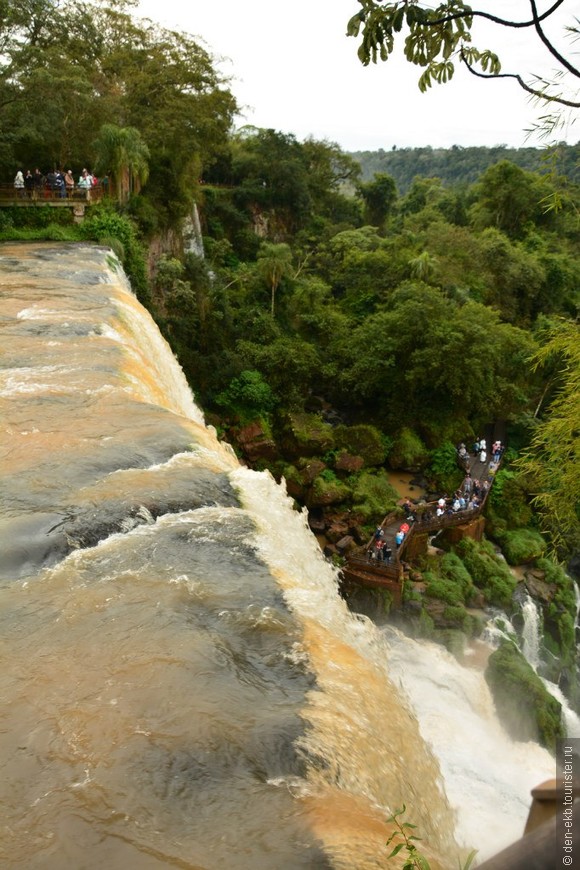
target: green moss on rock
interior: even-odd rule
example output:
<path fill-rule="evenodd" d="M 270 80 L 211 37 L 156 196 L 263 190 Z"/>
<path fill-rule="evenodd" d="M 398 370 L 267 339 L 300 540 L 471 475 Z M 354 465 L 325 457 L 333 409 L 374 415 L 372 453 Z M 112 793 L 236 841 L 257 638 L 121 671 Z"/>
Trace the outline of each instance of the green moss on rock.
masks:
<path fill-rule="evenodd" d="M 288 416 L 283 436 L 283 448 L 285 452 L 296 457 L 303 456 L 323 455 L 334 447 L 334 437 L 332 427 L 323 421 L 318 414 L 296 413 Z"/>
<path fill-rule="evenodd" d="M 540 533 L 532 529 L 524 528 L 518 528 L 520 529 L 508 530 L 498 536 L 498 542 L 507 561 L 511 565 L 518 565 L 532 561 L 543 556 L 546 548 L 546 542 Z"/>
<path fill-rule="evenodd" d="M 516 582 L 505 561 L 499 558 L 494 551 L 493 546 L 487 541 L 478 542 L 466 537 L 454 547 L 476 586 L 481 589 L 487 602 L 493 604 L 504 607 L 508 607 L 511 601 Z"/>
<path fill-rule="evenodd" d="M 388 461 L 392 469 L 406 469 L 412 471 L 418 471 L 424 466 L 428 458 L 429 453 L 425 445 L 419 436 L 414 432 L 407 428 L 403 428 L 396 438 L 389 454 Z"/>
<path fill-rule="evenodd" d="M 363 471 L 356 477 L 353 487 L 353 510 L 366 521 L 376 521 L 394 510 L 400 497 L 397 492 L 388 481 L 387 475 L 383 472 L 376 473 L 371 471 Z"/>
<path fill-rule="evenodd" d="M 334 436 L 336 447 L 344 450 L 351 454 L 362 457 L 366 466 L 378 466 L 384 463 L 390 446 L 389 442 L 381 432 L 373 426 L 361 424 L 352 426 L 339 425 L 334 430 Z"/>
<path fill-rule="evenodd" d="M 442 601 L 451 606 L 455 606 L 463 603 L 463 598 L 461 588 L 456 584 L 445 578 L 436 576 L 431 572 L 424 572 L 423 579 L 426 584 L 425 595 L 429 598 L 433 598 Z"/>
<path fill-rule="evenodd" d="M 469 573 L 462 561 L 457 554 L 451 552 L 445 554 L 440 561 L 440 570 L 443 577 L 460 589 L 463 602 L 468 603 L 475 593 L 475 588 Z"/>
<path fill-rule="evenodd" d="M 556 740 L 566 736 L 562 724 L 560 703 L 548 693 L 541 680 L 514 644 L 506 640 L 490 657 L 484 676 L 490 688 L 499 717 L 503 725 L 512 738 L 520 741 L 535 740 L 552 751 L 555 750 Z"/>
<path fill-rule="evenodd" d="M 321 507 L 344 502 L 350 499 L 351 491 L 347 485 L 336 479 L 327 479 L 319 475 L 314 481 L 308 495 L 308 507 Z"/>

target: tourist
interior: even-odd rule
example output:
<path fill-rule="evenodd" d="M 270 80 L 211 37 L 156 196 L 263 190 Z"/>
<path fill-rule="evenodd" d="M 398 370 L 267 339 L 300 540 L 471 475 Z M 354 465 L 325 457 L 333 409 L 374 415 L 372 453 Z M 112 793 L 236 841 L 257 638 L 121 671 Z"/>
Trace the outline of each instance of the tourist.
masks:
<path fill-rule="evenodd" d="M 395 539 L 395 543 L 398 549 L 400 547 L 403 542 L 405 537 L 405 533 L 400 529 L 396 532 Z"/>
<path fill-rule="evenodd" d="M 27 170 L 24 180 L 26 192 L 28 198 L 32 198 L 33 194 L 34 184 L 34 178 L 30 170 Z"/>
<path fill-rule="evenodd" d="M 90 192 L 92 185 L 92 177 L 86 168 L 83 169 L 78 181 L 78 185 L 79 189 L 84 190 L 86 193 L 87 200 L 90 198 Z"/>
<path fill-rule="evenodd" d="M 65 180 L 64 175 L 59 168 L 54 174 L 54 189 L 57 193 L 60 198 L 66 198 L 66 191 Z"/>
<path fill-rule="evenodd" d="M 74 192 L 75 184 L 74 177 L 71 169 L 68 169 L 64 177 L 67 197 L 71 198 Z"/>
<path fill-rule="evenodd" d="M 382 550 L 383 560 L 386 563 L 390 563 L 392 555 L 392 550 L 386 541 L 384 541 Z"/>
<path fill-rule="evenodd" d="M 44 178 L 39 168 L 35 168 L 33 177 L 34 197 L 35 199 L 39 197 L 44 185 Z"/>
<path fill-rule="evenodd" d="M 23 172 L 20 168 L 16 174 L 14 180 L 14 187 L 16 191 L 18 197 L 23 197 L 24 195 L 25 184 Z"/>
<path fill-rule="evenodd" d="M 460 443 L 457 451 L 459 459 L 464 463 L 465 463 L 469 460 L 469 456 L 468 452 L 464 443 Z"/>

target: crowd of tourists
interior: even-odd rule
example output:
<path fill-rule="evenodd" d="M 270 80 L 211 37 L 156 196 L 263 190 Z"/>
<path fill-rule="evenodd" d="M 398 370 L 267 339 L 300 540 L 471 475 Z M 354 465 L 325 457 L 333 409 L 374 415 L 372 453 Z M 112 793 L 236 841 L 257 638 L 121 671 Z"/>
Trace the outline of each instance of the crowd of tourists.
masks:
<path fill-rule="evenodd" d="M 460 443 L 457 449 L 458 457 L 468 472 L 471 467 L 471 456 L 485 464 L 488 460 L 487 443 L 485 438 L 479 438 L 472 444 L 472 454 L 469 453 L 464 443 Z M 500 440 L 496 440 L 492 446 L 491 453 L 491 457 L 489 462 L 490 470 L 495 470 L 499 464 L 504 448 Z"/>
<path fill-rule="evenodd" d="M 501 441 L 497 440 L 492 445 L 489 462 L 486 439 L 480 437 L 473 443 L 470 454 L 463 442 L 457 448 L 458 458 L 465 471 L 465 476 L 459 488 L 450 496 L 444 494 L 434 503 L 424 505 L 420 513 L 408 497 L 401 504 L 406 519 L 400 525 L 394 537 L 394 545 L 397 550 L 401 547 L 413 524 L 426 523 L 446 517 L 452 517 L 461 512 L 474 510 L 481 507 L 489 490 L 505 449 Z M 386 541 L 384 528 L 380 525 L 376 528 L 371 544 L 367 550 L 368 559 L 389 564 L 392 558 L 392 549 Z M 479 477 L 472 477 L 472 468 L 474 461 L 479 461 L 484 467 Z"/>
<path fill-rule="evenodd" d="M 45 174 L 37 167 L 34 171 L 18 169 L 14 178 L 13 185 L 18 197 L 34 199 L 43 198 L 72 198 L 77 192 L 81 192 L 86 198 L 90 197 L 91 190 L 99 187 L 103 193 L 108 193 L 109 183 L 108 174 L 100 179 L 84 167 L 76 180 L 71 168 L 65 171 L 61 169 L 50 170 Z"/>

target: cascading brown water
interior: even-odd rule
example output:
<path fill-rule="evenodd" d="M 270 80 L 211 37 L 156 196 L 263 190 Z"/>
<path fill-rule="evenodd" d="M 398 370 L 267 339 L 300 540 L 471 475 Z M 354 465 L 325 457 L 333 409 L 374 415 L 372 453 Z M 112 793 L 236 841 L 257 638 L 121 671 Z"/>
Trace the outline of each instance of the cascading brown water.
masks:
<path fill-rule="evenodd" d="M 371 623 L 351 616 L 338 594 L 335 572 L 324 560 L 304 518 L 269 475 L 246 470 L 204 424 L 179 367 L 150 317 L 132 295 L 118 264 L 107 250 L 89 245 L 0 244 L 0 296 L 3 366 L 0 408 L 3 426 L 0 586 L 1 652 L 0 799 L 2 806 L 1 867 L 34 870 L 148 870 L 152 868 L 370 868 L 386 866 L 389 814 L 405 801 L 436 867 L 456 865 L 453 819 L 442 790 L 438 766 L 419 735 L 418 724 L 388 677 L 387 645 Z"/>

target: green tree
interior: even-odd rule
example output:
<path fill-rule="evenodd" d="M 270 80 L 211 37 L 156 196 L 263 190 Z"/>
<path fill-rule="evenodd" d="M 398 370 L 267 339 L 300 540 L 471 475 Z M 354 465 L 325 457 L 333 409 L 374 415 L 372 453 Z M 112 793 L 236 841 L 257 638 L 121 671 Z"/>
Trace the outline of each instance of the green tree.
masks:
<path fill-rule="evenodd" d="M 119 127 L 113 124 L 106 124 L 101 127 L 99 135 L 93 146 L 96 157 L 96 171 L 103 173 L 110 171 L 119 203 L 125 203 L 131 194 L 139 192 L 141 185 L 147 181 L 149 170 L 148 160 L 150 156 L 149 149 L 143 140 L 139 131 L 133 127 Z"/>
<path fill-rule="evenodd" d="M 95 156 L 92 147 L 104 124 L 137 131 L 150 153 L 147 195 L 155 200 L 161 225 L 184 215 L 191 207 L 202 164 L 210 164 L 224 146 L 237 105 L 223 78 L 214 69 L 212 58 L 196 41 L 186 34 L 165 30 L 152 22 L 133 18 L 127 11 L 133 4 L 124 0 L 4 0 L 0 4 L 0 167 L 12 166 L 14 159 L 45 168 L 65 162 L 90 167 Z M 144 162 L 133 153 L 133 178 L 120 178 L 122 190 L 143 176 Z M 134 141 L 116 142 L 117 146 L 133 152 Z"/>
<path fill-rule="evenodd" d="M 289 246 L 283 243 L 278 244 L 264 243 L 258 255 L 257 262 L 258 271 L 269 287 L 271 296 L 271 316 L 275 317 L 275 301 L 276 293 L 282 281 L 285 277 L 289 277 L 292 273 L 292 252 Z"/>
<path fill-rule="evenodd" d="M 423 2 L 382 2 L 378 0 L 358 0 L 361 9 L 348 21 L 347 34 L 356 38 L 361 37 L 358 55 L 364 65 L 388 60 L 397 42 L 404 39 L 404 53 L 408 61 L 423 68 L 418 87 L 424 92 L 433 82 L 444 83 L 453 78 L 456 62 L 462 63 L 472 74 L 485 78 L 513 78 L 528 93 L 545 101 L 576 108 L 580 106 L 573 83 L 573 98 L 562 93 L 562 76 L 569 75 L 577 79 L 580 72 L 554 44 L 544 31 L 544 24 L 562 4 L 558 1 L 541 14 L 537 10 L 535 1 L 530 3 L 531 13 L 527 20 L 514 21 L 472 7 L 459 0 L 445 0 L 435 7 Z M 503 28 L 532 31 L 549 55 L 559 66 L 560 73 L 552 84 L 541 78 L 532 76 L 529 83 L 518 73 L 503 73 L 498 55 L 488 49 L 477 49 L 472 41 L 476 23 L 485 20 Z M 575 20 L 569 28 L 573 33 L 578 33 Z"/>
<path fill-rule="evenodd" d="M 535 173 L 529 173 L 509 161 L 502 161 L 485 171 L 472 191 L 477 201 L 472 208 L 470 216 L 473 224 L 477 227 L 494 226 L 513 238 L 521 237 L 531 223 L 549 225 L 554 213 L 546 208 L 546 204 L 553 191 L 545 180 Z"/>
<path fill-rule="evenodd" d="M 258 211 L 265 216 L 274 213 L 278 238 L 283 238 L 303 227 L 310 218 L 312 203 L 309 176 L 309 168 L 302 146 L 293 135 L 284 134 L 271 129 L 246 128 L 236 134 L 232 141 L 232 158 L 233 180 L 237 187 L 234 196 L 234 203 L 253 215 Z"/>
<path fill-rule="evenodd" d="M 580 544 L 580 330 L 578 323 L 561 320 L 550 328 L 547 339 L 536 351 L 532 359 L 536 368 L 547 365 L 554 357 L 560 361 L 560 372 L 556 382 L 556 391 L 547 413 L 540 422 L 533 436 L 530 448 L 517 463 L 524 474 L 528 488 L 533 496 L 533 502 L 540 514 L 543 526 L 557 552 L 565 555 Z"/>
<path fill-rule="evenodd" d="M 391 176 L 381 173 L 377 173 L 372 181 L 358 185 L 358 191 L 365 204 L 365 221 L 381 230 L 397 199 L 397 192 L 395 182 Z"/>
<path fill-rule="evenodd" d="M 422 281 L 428 282 L 436 276 L 439 266 L 437 258 L 432 255 L 427 251 L 423 252 L 410 260 L 409 265 L 411 276 Z"/>
<path fill-rule="evenodd" d="M 526 358 L 533 346 L 529 333 L 501 322 L 499 315 L 483 305 L 470 301 L 459 305 L 438 290 L 418 282 L 402 285 L 392 296 L 387 310 L 381 310 L 367 318 L 330 349 L 339 357 L 340 383 L 354 404 L 370 405 L 377 415 L 398 429 L 403 424 L 427 431 L 438 430 L 440 439 L 447 421 L 455 421 L 459 430 L 469 419 L 485 421 L 525 406 L 528 369 Z M 461 437 L 458 432 L 449 437 Z"/>

